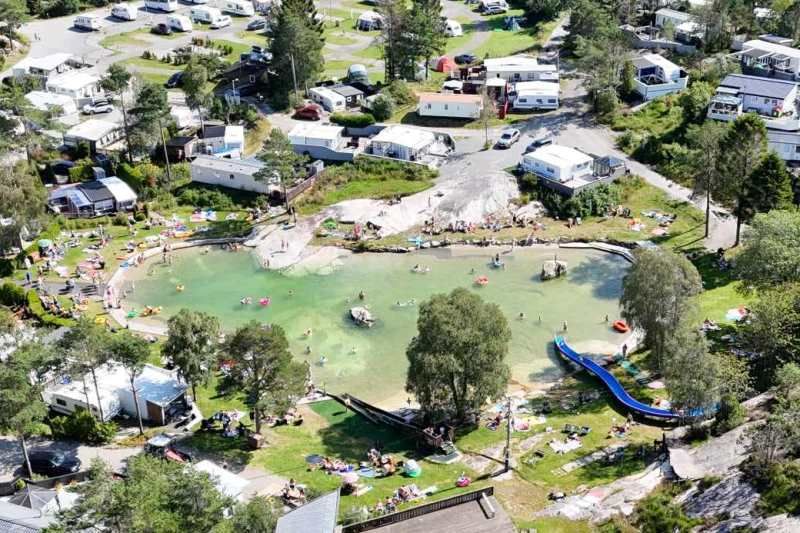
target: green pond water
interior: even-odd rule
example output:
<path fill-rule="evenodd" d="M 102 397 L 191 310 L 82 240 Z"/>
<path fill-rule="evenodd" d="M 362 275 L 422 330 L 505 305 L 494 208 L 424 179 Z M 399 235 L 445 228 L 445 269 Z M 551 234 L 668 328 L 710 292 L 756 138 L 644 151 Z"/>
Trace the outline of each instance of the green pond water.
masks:
<path fill-rule="evenodd" d="M 389 406 L 404 403 L 407 396 L 403 390 L 407 365 L 404 349 L 416 331 L 417 305 L 398 306 L 397 302 L 422 301 L 432 294 L 463 286 L 498 304 L 505 313 L 512 329 L 509 358 L 514 385 L 529 387 L 558 378 L 563 369 L 552 350 L 552 337 L 567 320 L 569 341 L 585 348 L 622 341 L 604 320 L 606 314 L 613 321 L 619 313 L 618 300 L 627 263 L 617 256 L 595 251 L 545 248 L 518 248 L 506 254 L 499 248 L 456 247 L 408 254 L 357 254 L 342 258 L 339 265 L 323 274 L 286 275 L 260 269 L 250 253 L 192 249 L 176 253 L 172 266 L 162 265 L 157 258 L 128 274 L 135 282 L 135 289 L 123 306 L 141 309 L 144 305 L 163 306 L 163 313 L 152 320 L 163 321 L 183 307 L 216 315 L 228 331 L 252 319 L 281 325 L 287 332 L 295 358 L 311 362 L 314 382 L 334 392 L 346 392 Z M 347 310 L 359 304 L 358 293 L 363 290 L 377 322 L 370 330 L 352 324 Z M 569 263 L 569 274 L 564 278 L 542 282 L 538 276 L 543 262 L 555 255 Z M 506 269 L 491 269 L 490 258 L 500 251 Z M 482 274 L 489 276 L 488 286 L 476 287 L 473 279 Z M 411 273 L 414 264 L 422 264 L 431 268 L 428 274 Z M 265 308 L 257 303 L 260 298 L 269 296 L 271 304 Z M 246 296 L 253 297 L 253 305 L 242 305 L 239 300 Z M 322 354 L 328 359 L 324 367 L 317 364 Z M 178 283 L 186 286 L 183 292 L 175 291 Z M 313 330 L 310 338 L 303 337 L 307 329 Z"/>

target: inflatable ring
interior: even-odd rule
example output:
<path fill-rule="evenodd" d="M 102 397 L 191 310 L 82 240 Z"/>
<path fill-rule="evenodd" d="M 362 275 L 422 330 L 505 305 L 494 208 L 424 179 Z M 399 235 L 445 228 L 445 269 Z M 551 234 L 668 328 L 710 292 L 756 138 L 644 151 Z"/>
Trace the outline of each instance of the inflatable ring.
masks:
<path fill-rule="evenodd" d="M 630 327 L 624 321 L 620 320 L 615 320 L 612 325 L 613 329 L 617 331 L 617 332 L 624 333 L 630 331 Z"/>
<path fill-rule="evenodd" d="M 488 284 L 489 280 L 487 276 L 480 276 L 475 279 L 475 284 L 480 286 L 484 286 Z"/>

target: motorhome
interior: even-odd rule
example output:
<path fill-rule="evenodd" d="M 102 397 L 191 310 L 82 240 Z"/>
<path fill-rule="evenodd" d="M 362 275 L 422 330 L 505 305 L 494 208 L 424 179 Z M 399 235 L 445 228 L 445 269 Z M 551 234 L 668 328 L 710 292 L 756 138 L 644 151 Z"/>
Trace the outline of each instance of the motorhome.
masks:
<path fill-rule="evenodd" d="M 178 0 L 145 0 L 144 3 L 145 8 L 149 10 L 156 10 L 166 12 L 175 12 L 178 8 Z"/>
<path fill-rule="evenodd" d="M 91 31 L 95 31 L 100 30 L 101 27 L 100 18 L 94 15 L 80 15 L 75 18 L 73 23 L 74 27 L 79 29 Z"/>
<path fill-rule="evenodd" d="M 113 6 L 112 8 L 111 15 L 115 18 L 122 20 L 129 21 L 133 21 L 137 19 L 138 12 L 138 8 L 133 5 L 125 3 L 121 3 Z"/>
<path fill-rule="evenodd" d="M 230 13 L 234 15 L 250 17 L 256 13 L 253 5 L 251 2 L 243 0 L 225 0 L 222 10 L 227 13 Z"/>
<path fill-rule="evenodd" d="M 206 6 L 191 7 L 189 16 L 192 21 L 196 23 L 201 23 L 210 24 L 217 18 L 221 16 L 221 11 L 217 8 Z"/>
<path fill-rule="evenodd" d="M 193 30 L 193 26 L 191 20 L 187 17 L 183 15 L 171 15 L 167 17 L 166 21 L 169 26 L 173 31 L 182 32 L 190 32 Z"/>
<path fill-rule="evenodd" d="M 445 35 L 448 37 L 457 37 L 463 35 L 463 30 L 461 25 L 458 21 L 451 19 L 447 19 L 445 22 Z"/>

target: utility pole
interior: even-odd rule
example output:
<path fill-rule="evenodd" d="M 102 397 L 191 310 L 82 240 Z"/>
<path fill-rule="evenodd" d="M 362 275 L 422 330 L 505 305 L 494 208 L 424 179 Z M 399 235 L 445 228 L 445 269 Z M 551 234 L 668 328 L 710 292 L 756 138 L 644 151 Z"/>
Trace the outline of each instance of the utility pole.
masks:
<path fill-rule="evenodd" d="M 165 159 L 166 167 L 168 182 L 171 186 L 172 183 L 171 170 L 164 132 L 161 119 L 159 118 L 158 122 L 162 143 L 163 151 Z"/>
<path fill-rule="evenodd" d="M 511 398 L 510 395 L 507 399 L 506 413 L 507 421 L 506 444 L 505 450 L 504 467 L 504 472 L 508 472 L 511 468 L 510 464 L 511 458 L 511 449 L 510 449 L 512 418 L 512 409 Z"/>
<path fill-rule="evenodd" d="M 296 76 L 295 63 L 293 54 L 290 54 L 290 58 L 292 70 L 293 83 L 294 91 L 296 98 L 298 97 L 297 80 Z"/>

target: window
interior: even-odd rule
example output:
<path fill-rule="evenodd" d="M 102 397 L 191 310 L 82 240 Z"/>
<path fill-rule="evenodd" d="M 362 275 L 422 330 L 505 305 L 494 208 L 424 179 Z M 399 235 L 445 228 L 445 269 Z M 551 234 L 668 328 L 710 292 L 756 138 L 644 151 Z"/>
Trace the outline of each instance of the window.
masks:
<path fill-rule="evenodd" d="M 63 406 L 65 406 L 67 405 L 66 401 L 60 398 L 56 398 L 56 404 Z"/>
<path fill-rule="evenodd" d="M 796 153 L 800 153 L 800 145 L 796 145 L 795 147 L 795 151 Z"/>
<path fill-rule="evenodd" d="M 444 110 L 448 110 L 449 109 L 448 104 L 444 104 Z"/>
<path fill-rule="evenodd" d="M 550 167 L 546 167 L 546 170 L 551 173 L 554 173 L 555 172 L 554 168 Z"/>
<path fill-rule="evenodd" d="M 769 98 L 765 98 L 764 101 L 765 104 L 769 104 L 770 103 L 770 99 Z"/>
<path fill-rule="evenodd" d="M 556 99 L 548 99 L 548 103 L 555 104 L 557 102 Z"/>
<path fill-rule="evenodd" d="M 431 109 L 432 107 L 430 103 L 426 104 L 426 109 Z"/>
<path fill-rule="evenodd" d="M 230 174 L 229 176 L 230 180 L 234 180 L 235 179 L 235 175 L 234 174 Z"/>

